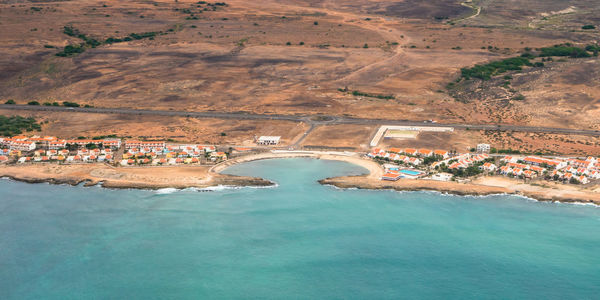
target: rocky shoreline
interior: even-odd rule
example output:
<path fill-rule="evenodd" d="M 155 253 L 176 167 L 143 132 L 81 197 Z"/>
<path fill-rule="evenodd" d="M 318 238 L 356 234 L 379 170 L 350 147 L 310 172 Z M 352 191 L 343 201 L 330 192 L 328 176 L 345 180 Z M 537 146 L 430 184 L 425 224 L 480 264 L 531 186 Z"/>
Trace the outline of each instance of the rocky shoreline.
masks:
<path fill-rule="evenodd" d="M 121 189 L 132 189 L 155 190 L 166 188 L 184 189 L 187 188 L 205 188 L 217 186 L 252 187 L 266 187 L 273 186 L 276 184 L 268 180 L 256 177 L 250 177 L 229 175 L 225 175 L 214 178 L 207 184 L 194 185 L 182 184 L 169 184 L 151 183 L 129 182 L 123 182 L 107 180 L 92 180 L 84 178 L 39 178 L 23 177 L 8 175 L 0 175 L 0 177 L 20 182 L 35 184 L 44 183 L 60 185 L 69 185 L 74 186 L 83 185 L 84 187 L 99 186 L 104 188 Z"/>
<path fill-rule="evenodd" d="M 208 167 L 168 167 L 162 168 L 158 167 L 117 168 L 102 164 L 74 165 L 49 165 L 0 166 L 0 177 L 7 178 L 17 181 L 31 183 L 65 184 L 73 186 L 82 185 L 87 187 L 96 185 L 107 188 L 124 189 L 146 189 L 153 190 L 167 188 L 183 189 L 188 188 L 204 188 L 218 186 L 274 186 L 273 182 L 260 178 L 218 174 L 208 174 Z"/>
<path fill-rule="evenodd" d="M 592 192 L 574 192 L 557 194 L 544 189 L 534 190 L 515 189 L 510 187 L 490 186 L 475 184 L 426 180 L 420 180 L 404 179 L 394 182 L 380 180 L 376 181 L 368 179 L 363 176 L 345 176 L 343 177 L 336 177 L 319 180 L 319 183 L 323 185 L 329 185 L 344 189 L 353 188 L 359 189 L 380 190 L 413 191 L 432 191 L 462 196 L 482 196 L 502 194 L 510 194 L 524 196 L 538 201 L 549 202 L 578 203 L 600 205 L 600 194 Z"/>
<path fill-rule="evenodd" d="M 97 185 L 105 188 L 126 189 L 146 189 L 153 190 L 167 188 L 183 189 L 188 188 L 205 188 L 218 186 L 255 187 L 266 187 L 276 185 L 271 181 L 261 178 L 230 175 L 220 173 L 226 168 L 236 164 L 257 160 L 277 158 L 308 157 L 318 159 L 339 160 L 362 166 L 369 171 L 368 175 L 335 177 L 319 180 L 320 184 L 334 186 L 338 188 L 351 188 L 381 190 L 414 191 L 434 191 L 463 196 L 481 196 L 497 194 L 509 194 L 520 195 L 540 201 L 593 204 L 600 205 L 600 189 L 593 190 L 565 185 L 559 186 L 543 186 L 528 184 L 505 178 L 490 176 L 468 183 L 448 182 L 419 179 L 402 179 L 394 182 L 380 180 L 382 169 L 377 163 L 356 156 L 317 152 L 308 153 L 265 153 L 240 157 L 215 166 L 135 167 L 117 167 L 101 164 L 71 165 L 40 165 L 0 166 L 0 176 L 27 183 L 42 183 L 93 186 Z"/>

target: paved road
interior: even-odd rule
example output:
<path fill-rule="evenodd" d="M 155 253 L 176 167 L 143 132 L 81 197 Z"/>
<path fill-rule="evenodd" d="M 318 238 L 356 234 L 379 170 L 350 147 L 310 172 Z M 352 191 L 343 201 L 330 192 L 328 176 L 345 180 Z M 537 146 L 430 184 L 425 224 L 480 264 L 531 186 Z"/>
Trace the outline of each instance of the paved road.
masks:
<path fill-rule="evenodd" d="M 0 109 L 40 111 L 67 112 L 114 114 L 141 115 L 171 116 L 201 118 L 233 119 L 240 120 L 278 120 L 300 122 L 305 122 L 311 125 L 311 128 L 318 125 L 333 124 L 381 125 L 421 126 L 430 127 L 452 127 L 458 130 L 477 130 L 510 131 L 549 133 L 572 134 L 594 136 L 600 136 L 600 130 L 595 130 L 543 127 L 531 126 L 474 124 L 448 124 L 438 123 L 434 124 L 408 120 L 365 119 L 337 116 L 282 115 L 280 114 L 258 114 L 239 112 L 195 112 L 168 110 L 156 110 L 113 108 L 75 108 L 48 106 L 16 105 L 12 105 L 0 104 Z"/>

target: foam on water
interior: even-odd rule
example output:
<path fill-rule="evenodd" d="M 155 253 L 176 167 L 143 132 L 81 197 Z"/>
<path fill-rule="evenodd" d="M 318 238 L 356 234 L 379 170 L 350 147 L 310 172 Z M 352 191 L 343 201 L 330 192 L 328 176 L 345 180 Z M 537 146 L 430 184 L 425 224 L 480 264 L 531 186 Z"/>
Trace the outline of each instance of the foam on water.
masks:
<path fill-rule="evenodd" d="M 154 193 L 159 194 L 171 194 L 180 191 L 180 189 L 172 188 L 162 188 L 154 191 Z"/>

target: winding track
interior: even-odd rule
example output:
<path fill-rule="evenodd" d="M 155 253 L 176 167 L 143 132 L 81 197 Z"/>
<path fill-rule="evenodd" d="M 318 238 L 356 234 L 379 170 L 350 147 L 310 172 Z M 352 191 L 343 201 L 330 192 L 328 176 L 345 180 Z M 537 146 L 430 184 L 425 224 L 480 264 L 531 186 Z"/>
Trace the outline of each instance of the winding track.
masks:
<path fill-rule="evenodd" d="M 477 130 L 510 131 L 544 133 L 550 133 L 569 134 L 593 136 L 600 136 L 600 130 L 595 130 L 564 128 L 558 128 L 534 126 L 509 125 L 501 124 L 463 124 L 425 123 L 421 121 L 401 120 L 373 119 L 356 118 L 339 116 L 325 116 L 303 115 L 259 114 L 240 112 L 199 112 L 167 110 L 153 110 L 137 109 L 115 108 L 85 108 L 81 107 L 77 108 L 46 106 L 22 105 L 12 105 L 0 104 L 0 109 L 11 110 L 17 110 L 59 112 L 95 113 L 100 114 L 112 114 L 168 116 L 198 118 L 234 119 L 237 120 L 277 120 L 297 122 L 304 122 L 311 125 L 311 129 L 318 125 L 339 124 L 374 125 L 426 126 L 424 127 L 451 127 L 457 130 Z"/>

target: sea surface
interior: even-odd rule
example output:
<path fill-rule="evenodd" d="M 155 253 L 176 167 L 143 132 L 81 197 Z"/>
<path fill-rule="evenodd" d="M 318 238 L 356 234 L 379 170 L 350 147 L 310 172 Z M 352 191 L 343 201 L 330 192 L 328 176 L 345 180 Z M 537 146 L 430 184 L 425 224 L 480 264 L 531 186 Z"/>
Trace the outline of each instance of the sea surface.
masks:
<path fill-rule="evenodd" d="M 600 295 L 600 207 L 538 202 L 515 196 L 461 197 L 429 192 L 411 192 L 343 190 L 317 184 L 318 179 L 332 176 L 364 173 L 364 169 L 347 163 L 310 159 L 279 159 L 258 161 L 231 167 L 226 173 L 264 177 L 278 182 L 275 188 L 215 189 L 209 192 L 193 190 L 114 190 L 97 187 L 74 187 L 62 185 L 30 184 L 0 179 L 0 299 L 420 299 L 598 299 Z"/>

